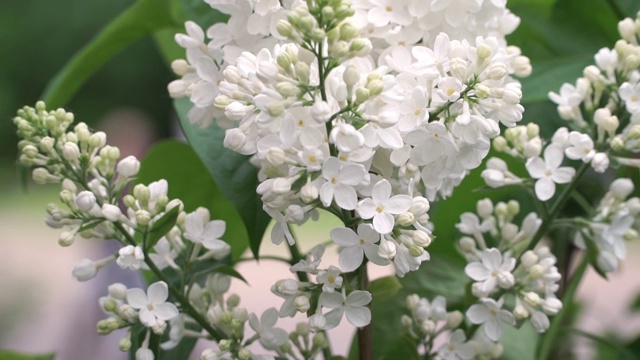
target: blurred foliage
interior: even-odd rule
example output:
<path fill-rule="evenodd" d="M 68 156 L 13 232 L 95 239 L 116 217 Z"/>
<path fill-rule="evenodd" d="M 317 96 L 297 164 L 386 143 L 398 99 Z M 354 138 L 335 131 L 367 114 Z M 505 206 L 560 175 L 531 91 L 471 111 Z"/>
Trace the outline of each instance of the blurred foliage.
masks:
<path fill-rule="evenodd" d="M 131 0 L 89 1 L 73 0 L 30 0 L 26 1 L 0 1 L 0 56 L 3 65 L 0 69 L 0 150 L 0 164 L 14 163 L 16 156 L 16 141 L 12 120 L 17 109 L 27 105 L 33 106 L 40 97 L 47 84 L 80 48 L 90 42 L 93 37 L 114 18 L 135 1 Z M 93 126 L 107 113 L 119 107 L 136 107 L 154 119 L 161 135 L 170 134 L 171 101 L 166 90 L 166 85 L 174 77 L 166 64 L 162 60 L 152 39 L 148 37 L 136 43 L 115 57 L 85 85 L 67 107 L 76 114 L 76 118 Z"/>

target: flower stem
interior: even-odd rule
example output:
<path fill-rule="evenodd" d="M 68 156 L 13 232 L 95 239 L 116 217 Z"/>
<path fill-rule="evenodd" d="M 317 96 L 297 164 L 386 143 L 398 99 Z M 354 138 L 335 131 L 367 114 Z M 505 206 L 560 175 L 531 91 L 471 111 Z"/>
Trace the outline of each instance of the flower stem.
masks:
<path fill-rule="evenodd" d="M 555 345 L 561 330 L 561 327 L 567 314 L 571 311 L 570 307 L 572 303 L 578 287 L 586 271 L 589 261 L 588 257 L 585 255 L 574 272 L 568 285 L 562 300 L 564 305 L 560 312 L 553 317 L 550 327 L 542 337 L 539 343 L 538 350 L 537 359 L 542 360 L 548 359 Z"/>
<path fill-rule="evenodd" d="M 372 322 L 367 325 L 357 330 L 358 338 L 359 360 L 369 360 L 373 359 L 373 349 L 372 326 Z M 358 277 L 360 290 L 367 290 L 369 286 L 369 281 L 367 269 L 367 264 L 365 261 L 360 267 Z"/>

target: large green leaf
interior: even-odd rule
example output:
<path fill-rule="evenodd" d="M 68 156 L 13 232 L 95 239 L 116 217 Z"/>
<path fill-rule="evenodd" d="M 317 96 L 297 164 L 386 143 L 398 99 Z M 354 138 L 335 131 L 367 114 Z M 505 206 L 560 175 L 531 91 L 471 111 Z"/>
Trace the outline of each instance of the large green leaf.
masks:
<path fill-rule="evenodd" d="M 187 144 L 172 140 L 156 143 L 143 160 L 137 182 L 146 184 L 161 179 L 166 179 L 169 184 L 169 197 L 181 199 L 185 206 L 185 211 L 189 212 L 194 210 L 198 207 L 204 207 L 209 209 L 212 219 L 220 219 L 225 221 L 227 225 L 225 234 L 222 238 L 232 246 L 232 257 L 237 258 L 246 250 L 248 243 L 248 237 L 240 217 L 230 202 L 223 196 L 201 161 L 191 147 Z"/>
<path fill-rule="evenodd" d="M 51 80 L 42 96 L 43 100 L 52 108 L 62 106 L 69 101 L 85 82 L 99 69 L 118 53 L 132 43 L 163 28 L 175 26 L 170 0 L 141 0 L 136 2 L 107 26 L 87 45 L 77 53 L 55 77 Z"/>
<path fill-rule="evenodd" d="M 187 118 L 187 113 L 191 106 L 189 99 L 184 98 L 175 101 L 175 106 L 178 113 L 183 130 L 189 142 L 213 177 L 222 192 L 234 205 L 244 222 L 249 239 L 250 247 L 256 259 L 263 235 L 271 218 L 262 209 L 262 202 L 256 191 L 258 183 L 257 175 L 258 169 L 249 162 L 249 157 L 234 152 L 223 147 L 224 130 L 213 124 L 209 127 L 204 129 L 190 123 Z"/>
<path fill-rule="evenodd" d="M 36 354 L 38 355 L 21 353 L 12 351 L 0 350 L 0 360 L 51 360 L 55 359 L 55 354 Z"/>

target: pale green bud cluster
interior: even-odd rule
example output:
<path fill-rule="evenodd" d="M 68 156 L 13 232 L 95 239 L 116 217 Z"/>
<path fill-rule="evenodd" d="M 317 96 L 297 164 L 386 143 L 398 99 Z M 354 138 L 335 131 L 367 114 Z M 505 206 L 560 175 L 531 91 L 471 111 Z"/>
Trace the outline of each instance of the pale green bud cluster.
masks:
<path fill-rule="evenodd" d="M 308 2 L 308 6 L 298 6 L 289 14 L 286 20 L 282 19 L 277 22 L 277 31 L 282 35 L 306 48 L 314 49 L 316 44 L 326 45 L 329 57 L 337 61 L 354 57 L 367 55 L 372 49 L 371 41 L 360 37 L 360 30 L 345 19 L 354 15 L 355 11 L 348 2 L 341 0 L 318 0 L 316 1 Z"/>

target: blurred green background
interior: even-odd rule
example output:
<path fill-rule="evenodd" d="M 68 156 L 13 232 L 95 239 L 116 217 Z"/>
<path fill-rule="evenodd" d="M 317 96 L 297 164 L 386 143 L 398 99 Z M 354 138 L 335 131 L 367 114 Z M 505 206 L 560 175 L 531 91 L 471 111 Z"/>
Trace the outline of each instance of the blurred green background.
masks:
<path fill-rule="evenodd" d="M 0 1 L 0 92 L 0 165 L 5 173 L 2 183 L 4 189 L 14 176 L 6 174 L 16 159 L 16 138 L 11 120 L 18 108 L 27 105 L 33 106 L 40 97 L 48 82 L 80 48 L 89 42 L 111 20 L 134 2 L 130 0 L 89 1 L 77 0 L 21 0 Z M 145 38 L 116 56 L 87 83 L 66 107 L 76 114 L 76 120 L 83 121 L 94 127 L 109 111 L 123 107 L 137 108 L 153 119 L 160 137 L 170 134 L 171 101 L 165 87 L 173 78 L 171 71 L 161 58 L 151 38 Z"/>

